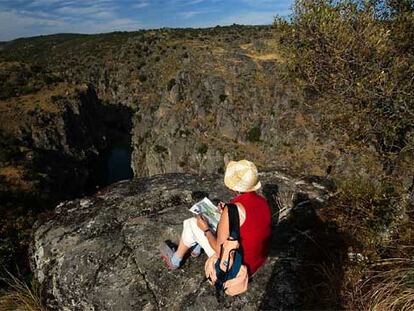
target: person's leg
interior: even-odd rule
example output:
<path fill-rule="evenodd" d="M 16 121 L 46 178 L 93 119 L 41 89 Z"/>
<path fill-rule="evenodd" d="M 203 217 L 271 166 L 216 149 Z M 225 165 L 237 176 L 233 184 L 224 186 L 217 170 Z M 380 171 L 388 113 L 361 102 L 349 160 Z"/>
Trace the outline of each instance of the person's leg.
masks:
<path fill-rule="evenodd" d="M 178 257 L 183 258 L 187 252 L 191 247 L 194 247 L 193 251 L 195 255 L 196 254 L 199 255 L 201 251 L 201 246 L 197 242 L 197 237 L 194 233 L 194 227 L 193 223 L 195 218 L 191 218 L 184 220 L 183 227 L 183 231 L 181 235 L 180 244 L 179 242 L 177 250 L 174 254 Z"/>
<path fill-rule="evenodd" d="M 176 253 L 175 251 L 175 254 L 179 257 L 183 258 L 189 249 L 189 247 L 185 245 L 181 239 L 180 240 Z M 198 257 L 200 254 L 202 249 L 200 245 L 197 243 L 193 246 L 192 247 L 191 256 L 194 257 Z"/>
<path fill-rule="evenodd" d="M 215 252 L 210 245 L 207 238 L 204 233 L 197 225 L 197 219 L 193 217 L 184 221 L 184 227 L 182 237 L 182 241 L 185 246 L 187 246 L 187 250 L 193 246 L 197 244 L 202 248 L 203 248 L 208 257 L 211 257 Z"/>
<path fill-rule="evenodd" d="M 195 236 L 193 232 L 193 228 L 191 224 L 194 218 L 192 218 L 184 220 L 183 225 L 183 229 L 180 241 L 177 249 L 174 255 L 177 259 L 181 260 L 185 255 L 190 248 L 194 246 L 197 242 L 195 238 Z"/>
<path fill-rule="evenodd" d="M 191 251 L 191 256 L 194 257 L 198 257 L 201 253 L 202 249 L 200 245 L 197 243 L 193 248 Z"/>
<path fill-rule="evenodd" d="M 184 244 L 184 243 L 182 239 L 181 238 L 177 249 L 175 253 L 176 256 L 182 258 L 183 258 L 189 249 L 189 248 L 191 248 Z"/>
<path fill-rule="evenodd" d="M 208 240 L 205 236 L 203 231 L 197 226 L 197 221 L 195 217 L 188 219 L 184 220 L 183 225 L 183 229 L 180 241 L 177 249 L 175 252 L 167 247 L 163 252 L 162 256 L 168 265 L 171 269 L 175 269 L 179 267 L 182 259 L 190 248 L 197 244 L 201 246 L 209 257 L 213 255 L 215 252 L 211 247 Z"/>
<path fill-rule="evenodd" d="M 195 244 L 196 244 L 190 223 L 190 219 L 186 219 L 183 223 L 183 228 L 180 241 L 176 250 L 173 249 L 167 245 L 164 245 L 162 249 L 161 248 L 162 257 L 169 267 L 171 269 L 175 269 L 179 267 L 181 263 L 182 259 L 190 248 Z"/>

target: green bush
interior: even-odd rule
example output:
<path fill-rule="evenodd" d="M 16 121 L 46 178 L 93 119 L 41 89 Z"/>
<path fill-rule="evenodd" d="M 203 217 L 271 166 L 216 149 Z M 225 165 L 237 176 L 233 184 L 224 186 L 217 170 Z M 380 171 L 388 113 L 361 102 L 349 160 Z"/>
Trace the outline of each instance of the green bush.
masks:
<path fill-rule="evenodd" d="M 290 20 L 277 19 L 274 24 L 279 42 L 279 50 L 286 61 L 285 81 L 289 87 L 304 97 L 304 103 L 300 103 L 293 108 L 309 114 L 316 120 L 309 130 L 317 134 L 320 141 L 333 141 L 341 156 L 358 155 L 357 163 L 352 163 L 361 170 L 354 172 L 352 168 L 337 175 L 338 187 L 337 195 L 331 200 L 325 216 L 334 221 L 347 238 L 350 248 L 359 251 L 373 261 L 393 263 L 388 268 L 401 268 L 401 262 L 412 262 L 413 254 L 412 241 L 413 233 L 412 229 L 413 213 L 406 201 L 410 178 L 414 173 L 413 161 L 414 99 L 414 0 L 297 0 Z M 388 309 L 392 310 L 413 309 L 414 304 L 404 284 L 393 284 L 394 280 L 381 280 L 376 270 L 371 272 L 364 261 L 359 264 L 350 263 L 345 269 L 347 283 L 343 293 L 346 309 L 355 310 Z M 359 286 L 356 281 L 370 276 L 375 278 L 371 283 L 363 282 Z M 390 291 L 379 297 L 380 289 L 390 289 L 396 292 L 386 297 Z M 361 267 L 368 268 L 364 272 Z"/>
<path fill-rule="evenodd" d="M 376 180 L 366 177 L 356 175 L 351 179 L 347 179 L 338 182 L 341 190 L 335 199 L 335 203 L 349 219 L 345 226 L 351 225 L 355 220 L 359 222 L 361 238 L 369 240 L 365 242 L 374 243 L 381 244 L 382 233 L 386 232 L 390 228 L 398 221 L 398 217 L 401 213 L 400 201 L 402 193 L 402 188 L 398 180 L 382 177 Z M 363 230 L 368 230 L 371 234 L 371 238 L 368 233 Z"/>
<path fill-rule="evenodd" d="M 256 125 L 248 131 L 247 136 L 247 140 L 251 142 L 256 142 L 260 141 L 261 133 L 261 127 L 260 125 Z"/>
<path fill-rule="evenodd" d="M 353 145 L 372 144 L 380 155 L 385 168 L 391 173 L 393 168 L 393 160 L 399 152 L 405 148 L 407 134 L 414 129 L 414 91 L 412 78 L 414 74 L 414 24 L 413 1 L 317 0 L 305 1 L 301 0 L 296 2 L 291 22 L 277 20 L 275 24 L 281 45 L 285 50 L 289 68 L 290 78 L 295 80 L 302 88 L 310 105 L 322 115 L 321 125 L 331 134 L 335 133 L 348 139 L 348 143 Z"/>
<path fill-rule="evenodd" d="M 164 153 L 168 153 L 168 149 L 163 146 L 159 145 L 155 145 L 154 147 L 154 151 L 157 153 L 161 154 Z"/>
<path fill-rule="evenodd" d="M 197 153 L 202 155 L 207 153 L 208 149 L 208 146 L 205 144 L 200 145 L 197 149 Z"/>
<path fill-rule="evenodd" d="M 176 84 L 176 80 L 174 79 L 170 79 L 167 84 L 167 91 L 170 91 Z"/>
<path fill-rule="evenodd" d="M 52 95 L 51 98 L 52 102 L 55 103 L 60 101 L 64 99 L 64 97 L 60 95 Z"/>
<path fill-rule="evenodd" d="M 140 73 L 138 76 L 139 81 L 143 83 L 144 82 L 146 82 L 148 78 L 147 77 L 145 74 Z"/>

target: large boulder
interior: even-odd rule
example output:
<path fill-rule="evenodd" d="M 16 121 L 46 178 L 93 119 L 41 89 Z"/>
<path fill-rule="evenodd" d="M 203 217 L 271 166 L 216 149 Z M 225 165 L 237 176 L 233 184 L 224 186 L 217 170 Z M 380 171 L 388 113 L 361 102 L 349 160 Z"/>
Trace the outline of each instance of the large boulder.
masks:
<path fill-rule="evenodd" d="M 234 194 L 227 190 L 222 181 L 222 176 L 199 177 L 187 174 L 170 174 L 119 182 L 90 197 L 64 202 L 57 206 L 53 217 L 36 228 L 31 253 L 34 275 L 42 286 L 48 307 L 53 310 L 108 310 L 209 309 L 274 309 L 283 310 L 295 308 L 297 302 L 296 277 L 291 259 L 294 253 L 291 246 L 280 243 L 282 235 L 290 235 L 289 230 L 278 230 L 279 219 L 288 216 L 290 211 L 295 211 L 295 218 L 298 214 L 297 209 L 303 208 L 307 214 L 305 201 L 314 202 L 323 202 L 330 196 L 329 186 L 313 181 L 293 178 L 279 171 L 269 171 L 261 174 L 265 194 L 272 203 L 275 235 L 271 244 L 271 255 L 267 263 L 257 272 L 249 286 L 248 293 L 235 297 L 217 298 L 213 287 L 204 280 L 204 255 L 197 259 L 188 258 L 181 269 L 169 271 L 160 259 L 159 246 L 165 239 L 177 240 L 182 228 L 182 221 L 193 215 L 187 210 L 191 205 L 205 196 L 228 201 Z M 298 197 L 305 198 L 303 202 L 294 202 Z"/>

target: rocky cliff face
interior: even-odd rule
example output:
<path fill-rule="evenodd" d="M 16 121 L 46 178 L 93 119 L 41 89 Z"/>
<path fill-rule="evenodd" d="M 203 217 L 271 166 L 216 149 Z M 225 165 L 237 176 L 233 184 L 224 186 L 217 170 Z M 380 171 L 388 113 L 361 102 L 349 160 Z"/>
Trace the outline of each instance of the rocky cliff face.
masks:
<path fill-rule="evenodd" d="M 53 55 L 46 67 L 60 79 L 74 84 L 87 83 L 93 86 L 99 99 L 108 104 L 128 106 L 135 112 L 132 140 L 133 155 L 132 166 L 137 177 L 169 172 L 218 173 L 228 158 L 239 157 L 248 158 L 262 167 L 288 164 L 288 160 L 278 156 L 291 147 L 312 145 L 315 140 L 309 127 L 305 129 L 306 119 L 294 110 L 295 100 L 286 88 L 282 87 L 280 74 L 284 61 L 278 53 L 271 27 L 235 27 L 198 30 L 169 30 L 149 31 L 126 34 L 110 34 L 100 37 L 76 38 L 84 43 L 77 49 L 73 49 L 70 44 L 71 36 L 64 43 L 54 42 L 53 37 L 44 43 L 46 49 L 50 45 L 49 54 L 46 50 L 37 57 L 42 60 Z M 13 51 L 18 59 L 27 61 L 26 49 L 30 49 L 30 45 L 25 45 Z M 318 154 L 321 164 L 311 173 L 324 173 L 326 154 Z"/>
<path fill-rule="evenodd" d="M 32 247 L 32 263 L 35 276 L 41 284 L 50 310 L 113 310 L 244 309 L 264 309 L 283 310 L 292 309 L 299 305 L 297 268 L 303 256 L 296 255 L 300 234 L 298 230 L 306 230 L 312 227 L 315 206 L 320 207 L 330 196 L 331 184 L 321 181 L 296 179 L 279 171 L 272 170 L 261 174 L 264 192 L 272 202 L 274 221 L 271 255 L 266 265 L 255 275 L 246 294 L 233 298 L 228 297 L 221 302 L 214 297 L 214 289 L 204 281 L 203 268 L 205 255 L 198 259 L 187 259 L 183 267 L 176 271 L 169 271 L 159 257 L 158 247 L 166 239 L 177 240 L 182 228 L 182 221 L 191 216 L 187 208 L 204 196 L 228 200 L 233 196 L 224 186 L 221 180 L 222 176 L 211 176 L 203 178 L 187 174 L 171 174 L 120 182 L 101 191 L 94 196 L 59 204 L 52 219 L 37 226 Z M 283 211 L 280 223 L 278 212 Z"/>
<path fill-rule="evenodd" d="M 6 65 L 0 65 L 0 82 L 8 86 L 9 91 L 1 96 L 16 96 L 32 89 L 36 90 L 54 81 L 63 81 L 77 86 L 84 83 L 92 85 L 100 101 L 109 105 L 122 105 L 134 111 L 132 140 L 133 156 L 132 166 L 137 177 L 169 172 L 213 173 L 221 169 L 228 158 L 248 158 L 262 167 L 277 165 L 288 166 L 300 173 L 323 175 L 329 169 L 333 176 L 351 175 L 355 172 L 368 176 L 373 172 L 381 172 L 382 168 L 375 160 L 378 155 L 373 147 L 361 141 L 362 152 L 357 152 L 346 144 L 347 138 L 328 134 L 320 111 L 306 104 L 300 94 L 293 89 L 298 86 L 285 78 L 285 65 L 290 61 L 280 54 L 274 31 L 271 27 L 246 27 L 237 25 L 230 27 L 218 27 L 207 29 L 168 29 L 89 36 L 75 35 L 61 35 L 28 39 L 7 43 L 0 52 L 0 61 L 5 61 Z M 411 181 L 411 176 L 402 169 L 400 174 L 405 176 L 408 185 Z M 358 164 L 370 162 L 370 169 Z M 17 66 L 15 61 L 24 63 Z"/>
<path fill-rule="evenodd" d="M 198 59 L 199 71 L 195 72 L 189 69 L 178 72 L 176 76 L 169 81 L 162 94 L 159 104 L 152 114 L 143 109 L 135 114 L 133 138 L 134 143 L 133 166 L 137 175 L 150 175 L 173 172 L 220 173 L 224 163 L 230 158 L 245 157 L 253 160 L 259 165 L 271 165 L 271 158 L 278 138 L 274 135 L 275 117 L 273 112 L 278 110 L 277 106 L 287 104 L 286 95 L 278 94 L 275 84 L 274 62 L 267 62 L 267 68 L 263 68 L 252 59 L 242 54 L 222 52 L 210 54 L 210 61 Z M 220 62 L 225 68 L 225 75 L 212 65 Z M 270 84 L 263 85 L 257 79 L 258 74 Z"/>
<path fill-rule="evenodd" d="M 130 130 L 131 124 L 129 109 L 125 107 L 109 106 L 102 105 L 93 88 L 85 85 L 78 87 L 65 83 L 61 83 L 44 89 L 40 92 L 9 99 L 1 102 L 0 131 L 3 138 L 1 142 L 5 151 L 10 150 L 11 155 L 6 155 L 0 168 L 1 175 L 6 172 L 8 167 L 20 168 L 27 177 L 22 176 L 20 183 L 30 183 L 36 188 L 44 193 L 57 198 L 68 197 L 85 192 L 86 184 L 91 173 L 88 166 L 98 157 L 99 153 L 118 139 L 122 131 L 128 135 Z M 13 185 L 13 179 L 8 182 Z"/>

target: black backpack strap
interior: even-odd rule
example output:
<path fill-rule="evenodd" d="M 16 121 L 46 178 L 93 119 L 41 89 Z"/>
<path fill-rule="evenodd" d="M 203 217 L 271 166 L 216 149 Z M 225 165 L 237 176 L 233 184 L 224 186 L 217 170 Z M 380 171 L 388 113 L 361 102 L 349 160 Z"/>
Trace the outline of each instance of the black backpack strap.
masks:
<path fill-rule="evenodd" d="M 229 229 L 230 237 L 235 238 L 233 239 L 239 240 L 240 238 L 240 223 L 239 216 L 238 207 L 236 204 L 230 203 L 226 204 L 228 211 L 229 225 Z"/>

